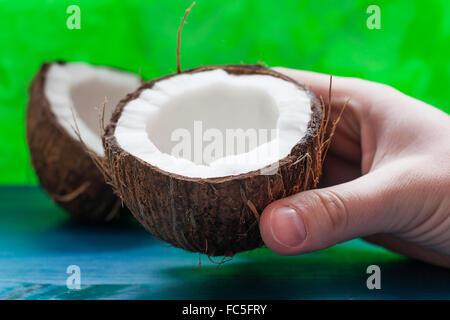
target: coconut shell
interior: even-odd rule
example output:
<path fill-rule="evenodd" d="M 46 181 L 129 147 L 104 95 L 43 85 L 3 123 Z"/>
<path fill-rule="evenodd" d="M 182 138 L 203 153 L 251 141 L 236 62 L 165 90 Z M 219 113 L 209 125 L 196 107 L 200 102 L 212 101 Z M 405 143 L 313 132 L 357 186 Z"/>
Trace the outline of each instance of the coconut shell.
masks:
<path fill-rule="evenodd" d="M 288 156 L 280 160 L 278 169 L 274 175 L 261 175 L 259 170 L 239 175 L 204 179 L 187 177 L 164 171 L 135 157 L 120 147 L 114 135 L 117 123 L 127 103 L 137 98 L 143 90 L 151 88 L 157 82 L 176 75 L 172 74 L 143 84 L 140 88 L 119 103 L 105 132 L 103 140 L 107 161 L 106 171 L 115 189 L 138 221 L 157 238 L 164 240 L 177 247 L 191 251 L 204 253 L 210 256 L 231 256 L 235 253 L 260 247 L 263 243 L 260 235 L 258 222 L 260 214 L 265 207 L 273 201 L 316 186 L 322 165 L 322 158 L 320 154 L 320 134 L 322 126 L 322 107 L 314 95 L 306 88 L 289 77 L 258 65 L 227 65 L 202 67 L 185 71 L 182 73 L 195 73 L 220 68 L 231 74 L 239 75 L 246 74 L 261 74 L 277 77 L 295 84 L 299 89 L 307 92 L 311 99 L 312 116 L 305 135 L 293 148 Z"/>
<path fill-rule="evenodd" d="M 51 64 L 45 62 L 33 80 L 29 93 L 30 97 L 27 110 L 26 121 L 26 135 L 32 163 L 41 186 L 49 195 L 52 199 L 68 212 L 77 220 L 82 222 L 95 223 L 117 221 L 120 216 L 125 216 L 129 213 L 128 209 L 122 207 L 120 199 L 114 194 L 112 188 L 106 183 L 102 173 L 88 154 L 85 147 L 77 140 L 71 137 L 67 131 L 58 123 L 55 115 L 51 110 L 49 102 L 44 93 L 47 72 Z"/>

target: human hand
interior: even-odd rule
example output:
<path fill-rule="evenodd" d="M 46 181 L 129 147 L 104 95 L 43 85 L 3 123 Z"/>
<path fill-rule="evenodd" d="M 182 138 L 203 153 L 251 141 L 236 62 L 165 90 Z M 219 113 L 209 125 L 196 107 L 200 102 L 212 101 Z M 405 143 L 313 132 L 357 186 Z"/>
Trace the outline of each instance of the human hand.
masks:
<path fill-rule="evenodd" d="M 407 96 L 388 86 L 355 78 L 333 77 L 331 117 L 335 119 L 346 100 L 350 101 L 338 125 L 324 165 L 321 188 L 302 192 L 274 202 L 265 208 L 260 219 L 260 231 L 265 244 L 276 253 L 284 255 L 295 255 L 322 249 L 344 241 L 360 237 L 399 253 L 437 265 L 450 267 L 450 116 L 431 106 Z M 328 75 L 282 68 L 276 70 L 308 86 L 318 97 L 322 96 L 327 104 L 330 77 Z"/>

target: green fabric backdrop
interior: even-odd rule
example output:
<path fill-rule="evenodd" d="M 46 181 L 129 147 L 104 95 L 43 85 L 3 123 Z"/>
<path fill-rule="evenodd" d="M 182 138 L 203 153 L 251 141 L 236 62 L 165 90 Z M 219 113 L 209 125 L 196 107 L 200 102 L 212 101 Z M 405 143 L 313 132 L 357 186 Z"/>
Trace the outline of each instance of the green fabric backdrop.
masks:
<path fill-rule="evenodd" d="M 198 0 L 188 20 L 183 33 L 182 68 L 210 64 L 245 63 L 263 62 L 270 66 L 285 66 L 339 75 L 360 77 L 389 84 L 410 95 L 450 112 L 448 93 L 450 85 L 450 0 L 359 1 L 313 0 L 308 1 L 234 0 L 222 1 Z M 141 73 L 147 79 L 174 72 L 176 68 L 175 61 L 176 31 L 185 9 L 192 0 L 163 1 L 65 0 L 0 0 L 0 184 L 36 184 L 36 179 L 29 164 L 29 157 L 25 139 L 25 110 L 28 97 L 27 91 L 30 81 L 42 62 L 54 60 L 85 61 L 95 64 L 108 65 Z M 381 30 L 370 30 L 366 27 L 367 7 L 375 3 L 381 7 Z M 81 30 L 68 30 L 66 8 L 74 3 L 81 8 Z"/>

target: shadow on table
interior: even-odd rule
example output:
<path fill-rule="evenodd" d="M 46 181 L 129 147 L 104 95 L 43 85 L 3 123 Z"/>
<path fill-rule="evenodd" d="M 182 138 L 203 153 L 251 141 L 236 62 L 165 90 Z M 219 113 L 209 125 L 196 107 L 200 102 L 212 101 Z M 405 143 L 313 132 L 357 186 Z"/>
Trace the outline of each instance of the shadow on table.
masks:
<path fill-rule="evenodd" d="M 28 186 L 12 186 L 0 188 L 0 200 L 1 205 L 0 214 L 1 221 L 0 228 L 0 239 L 8 250 L 14 250 L 39 249 L 40 253 L 44 252 L 57 253 L 87 253 L 109 251 L 117 251 L 156 244 L 156 240 L 131 216 L 123 219 L 120 224 L 104 225 L 82 225 L 71 219 L 68 213 L 55 204 L 41 188 Z"/>
<path fill-rule="evenodd" d="M 146 230 L 131 217 L 119 225 L 107 225 L 101 226 L 83 225 L 71 220 L 68 214 L 51 202 L 41 190 L 30 188 L 12 188 L 0 194 L 0 200 L 5 200 L 0 209 L 0 270 L 0 293 L 0 299 L 63 299 L 100 298 L 104 296 L 120 297 L 123 290 L 127 293 L 133 290 L 131 286 L 119 284 L 95 285 L 88 285 L 85 290 L 71 291 L 65 286 L 67 266 L 78 260 L 87 270 L 91 278 L 107 276 L 108 270 L 112 270 L 114 276 L 118 273 L 120 278 L 120 268 L 135 271 L 133 264 L 140 256 L 141 251 L 148 252 L 147 248 L 153 248 L 157 242 Z"/>
<path fill-rule="evenodd" d="M 88 253 L 110 251 L 118 251 L 127 250 L 138 247 L 151 246 L 159 242 L 151 236 L 152 235 L 136 222 L 128 221 L 120 225 L 109 225 L 103 226 L 83 225 L 71 220 L 67 220 L 51 228 L 45 230 L 41 230 L 30 235 L 33 242 L 44 250 L 56 252 L 66 252 L 78 253 L 83 252 Z"/>
<path fill-rule="evenodd" d="M 280 257 L 263 248 L 258 254 L 239 257 L 237 263 L 226 263 L 220 266 L 203 266 L 196 270 L 189 268 L 176 268 L 165 271 L 167 275 L 178 283 L 158 291 L 153 298 L 204 299 L 417 299 L 450 298 L 450 270 L 429 265 L 393 254 L 367 251 L 349 248 L 338 247 L 296 257 Z M 380 265 L 382 290 L 368 290 L 366 283 L 368 276 L 365 269 L 372 264 Z"/>

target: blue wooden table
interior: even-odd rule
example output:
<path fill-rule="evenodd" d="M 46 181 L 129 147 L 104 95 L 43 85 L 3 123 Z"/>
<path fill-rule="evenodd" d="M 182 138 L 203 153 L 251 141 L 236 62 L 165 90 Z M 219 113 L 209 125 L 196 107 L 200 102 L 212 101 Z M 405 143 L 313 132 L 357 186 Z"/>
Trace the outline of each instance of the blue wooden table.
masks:
<path fill-rule="evenodd" d="M 450 271 L 411 260 L 359 240 L 351 241 L 325 250 L 296 257 L 283 257 L 275 255 L 265 248 L 239 254 L 230 261 L 218 266 L 210 262 L 206 256 L 200 256 L 202 264 L 198 269 L 199 255 L 171 247 L 155 239 L 136 223 L 131 222 L 124 226 L 88 227 L 75 224 L 38 187 L 0 187 L 0 299 L 239 299 L 243 298 L 264 299 L 426 299 L 450 299 Z M 373 264 L 380 265 L 382 290 L 368 290 L 366 286 L 366 267 Z M 81 290 L 69 290 L 66 285 L 67 274 L 66 270 L 69 265 L 79 265 L 81 273 Z"/>

